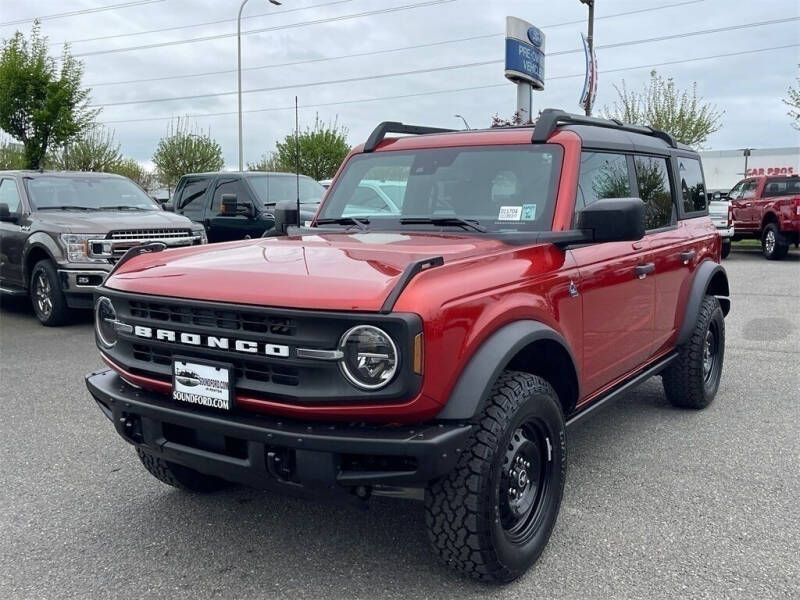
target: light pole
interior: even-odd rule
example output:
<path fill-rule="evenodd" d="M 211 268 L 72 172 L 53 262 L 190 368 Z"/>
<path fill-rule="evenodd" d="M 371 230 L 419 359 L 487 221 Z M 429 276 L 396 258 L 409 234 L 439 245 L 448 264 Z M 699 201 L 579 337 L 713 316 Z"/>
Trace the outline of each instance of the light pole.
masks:
<path fill-rule="evenodd" d="M 241 18 L 244 7 L 248 0 L 243 0 L 238 11 L 237 26 L 237 71 L 238 93 L 238 153 L 239 171 L 243 171 L 243 148 L 242 125 L 242 96 L 241 73 Z M 281 5 L 280 0 L 268 0 L 272 5 Z"/>
<path fill-rule="evenodd" d="M 463 122 L 467 130 L 471 130 L 471 128 L 465 118 L 465 117 L 460 114 L 455 114 L 454 117 L 456 118 L 460 118 Z"/>
<path fill-rule="evenodd" d="M 593 60 L 593 33 L 595 0 L 580 0 L 580 2 L 588 6 L 588 27 L 587 42 L 590 56 Z M 585 112 L 586 116 L 591 116 L 591 94 L 590 99 L 586 105 Z"/>
<path fill-rule="evenodd" d="M 744 148 L 743 150 L 744 162 L 744 172 L 743 177 L 747 178 L 748 174 L 748 160 L 751 155 L 752 148 Z"/>

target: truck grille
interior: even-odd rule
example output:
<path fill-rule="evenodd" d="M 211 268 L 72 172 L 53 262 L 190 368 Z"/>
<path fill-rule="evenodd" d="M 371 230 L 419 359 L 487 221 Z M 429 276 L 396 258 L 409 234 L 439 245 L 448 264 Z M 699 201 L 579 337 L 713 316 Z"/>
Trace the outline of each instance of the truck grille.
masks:
<path fill-rule="evenodd" d="M 202 308 L 191 306 L 131 300 L 129 305 L 132 316 L 143 319 L 182 324 L 187 324 L 218 329 L 285 336 L 293 336 L 296 332 L 296 324 L 292 319 L 278 316 L 267 315 L 263 313 L 233 310 Z"/>
<path fill-rule="evenodd" d="M 140 241 L 156 239 L 167 239 L 187 237 L 193 235 L 190 229 L 141 229 L 139 230 L 125 230 L 113 231 L 108 234 L 108 239 L 119 240 L 135 240 Z"/>

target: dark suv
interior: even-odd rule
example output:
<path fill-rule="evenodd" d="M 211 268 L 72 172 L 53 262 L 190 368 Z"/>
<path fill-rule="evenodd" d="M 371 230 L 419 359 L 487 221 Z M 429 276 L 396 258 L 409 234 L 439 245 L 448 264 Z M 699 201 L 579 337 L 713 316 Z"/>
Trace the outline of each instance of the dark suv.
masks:
<path fill-rule="evenodd" d="M 30 295 L 35 313 L 44 325 L 60 325 L 67 321 L 73 308 L 91 308 L 93 288 L 101 283 L 117 260 L 132 247 L 143 242 L 160 241 L 170 247 L 196 245 L 206 242 L 204 230 L 184 217 L 166 212 L 138 186 L 127 178 L 111 174 L 78 172 L 0 171 L 0 293 L 11 295 Z"/>
<path fill-rule="evenodd" d="M 274 210 L 277 203 L 284 201 L 296 201 L 298 193 L 298 179 L 296 174 L 264 172 L 216 172 L 184 175 L 179 182 L 170 205 L 174 211 L 204 226 L 210 243 L 260 237 L 274 226 Z M 312 219 L 325 192 L 324 188 L 314 179 L 300 175 L 299 180 L 299 192 L 301 207 L 300 219 L 304 222 Z"/>
<path fill-rule="evenodd" d="M 87 384 L 99 407 L 154 477 L 177 488 L 207 492 L 231 482 L 321 497 L 325 493 L 366 500 L 372 493 L 424 492 L 425 518 L 432 546 L 444 562 L 478 579 L 507 582 L 523 573 L 541 555 L 556 522 L 567 474 L 567 426 L 654 375 L 661 376 L 666 397 L 674 406 L 700 410 L 714 401 L 722 374 L 729 281 L 720 263 L 721 238 L 708 216 L 700 156 L 664 132 L 550 110 L 543 111 L 535 126 L 459 132 L 384 122 L 345 161 L 311 225 L 283 236 L 235 242 L 220 248 L 164 249 L 157 245 L 132 250 L 96 293 L 96 341 L 109 369 L 88 375 Z M 388 177 L 394 182 L 392 209 L 363 190 Z M 295 221 L 283 205 L 275 212 L 279 224 Z M 420 134 L 387 138 L 386 133 Z"/>

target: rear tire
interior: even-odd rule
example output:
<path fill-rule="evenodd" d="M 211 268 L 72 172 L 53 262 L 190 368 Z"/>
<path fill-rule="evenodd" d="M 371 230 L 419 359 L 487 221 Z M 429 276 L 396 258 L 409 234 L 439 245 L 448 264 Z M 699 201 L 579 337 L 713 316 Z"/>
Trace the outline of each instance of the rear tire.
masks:
<path fill-rule="evenodd" d="M 46 326 L 58 326 L 64 324 L 72 318 L 72 312 L 67 305 L 66 300 L 60 286 L 58 274 L 52 262 L 47 258 L 36 263 L 31 274 L 29 294 L 34 312 L 42 324 Z"/>
<path fill-rule="evenodd" d="M 731 251 L 732 247 L 732 243 L 729 238 L 722 242 L 721 254 L 721 258 L 724 259 L 728 257 Z"/>
<path fill-rule="evenodd" d="M 182 490 L 200 493 L 208 493 L 217 491 L 233 485 L 221 479 L 201 473 L 188 467 L 167 461 L 147 453 L 137 447 L 136 452 L 141 462 L 148 472 L 163 483 Z"/>
<path fill-rule="evenodd" d="M 789 249 L 789 245 L 784 239 L 778 227 L 775 223 L 769 223 L 764 229 L 762 235 L 762 251 L 765 257 L 769 260 L 779 260 L 784 258 L 787 254 Z"/>
<path fill-rule="evenodd" d="M 559 510 L 566 478 L 566 432 L 561 406 L 553 389 L 545 380 L 527 373 L 506 370 L 498 379 L 483 411 L 476 417 L 473 434 L 456 467 L 450 474 L 430 484 L 425 493 L 426 522 L 429 537 L 437 554 L 448 565 L 473 578 L 494 582 L 508 582 L 520 576 L 539 558 L 551 535 Z"/>
<path fill-rule="evenodd" d="M 724 314 L 716 297 L 706 295 L 703 300 L 694 329 L 688 341 L 679 348 L 679 356 L 662 372 L 662 380 L 667 398 L 675 406 L 683 408 L 701 409 L 707 407 L 713 400 L 719 387 L 724 358 L 725 332 Z"/>

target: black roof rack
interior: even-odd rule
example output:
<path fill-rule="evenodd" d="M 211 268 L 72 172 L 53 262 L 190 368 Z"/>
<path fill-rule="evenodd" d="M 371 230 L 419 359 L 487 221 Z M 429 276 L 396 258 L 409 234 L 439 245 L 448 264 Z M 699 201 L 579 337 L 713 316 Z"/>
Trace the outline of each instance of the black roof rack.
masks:
<path fill-rule="evenodd" d="M 457 131 L 452 129 L 428 127 L 422 126 L 408 125 L 398 122 L 381 122 L 373 131 L 370 135 L 364 146 L 363 152 L 372 152 L 385 137 L 387 133 L 391 133 L 414 134 L 418 135 L 422 134 L 443 133 Z"/>
<path fill-rule="evenodd" d="M 616 129 L 636 133 L 653 136 L 663 140 L 672 148 L 678 148 L 676 140 L 668 133 L 648 127 L 623 123 L 616 119 L 605 119 L 574 114 L 558 109 L 549 108 L 542 111 L 536 122 L 532 138 L 532 143 L 545 143 L 559 124 L 579 124 Z"/>

